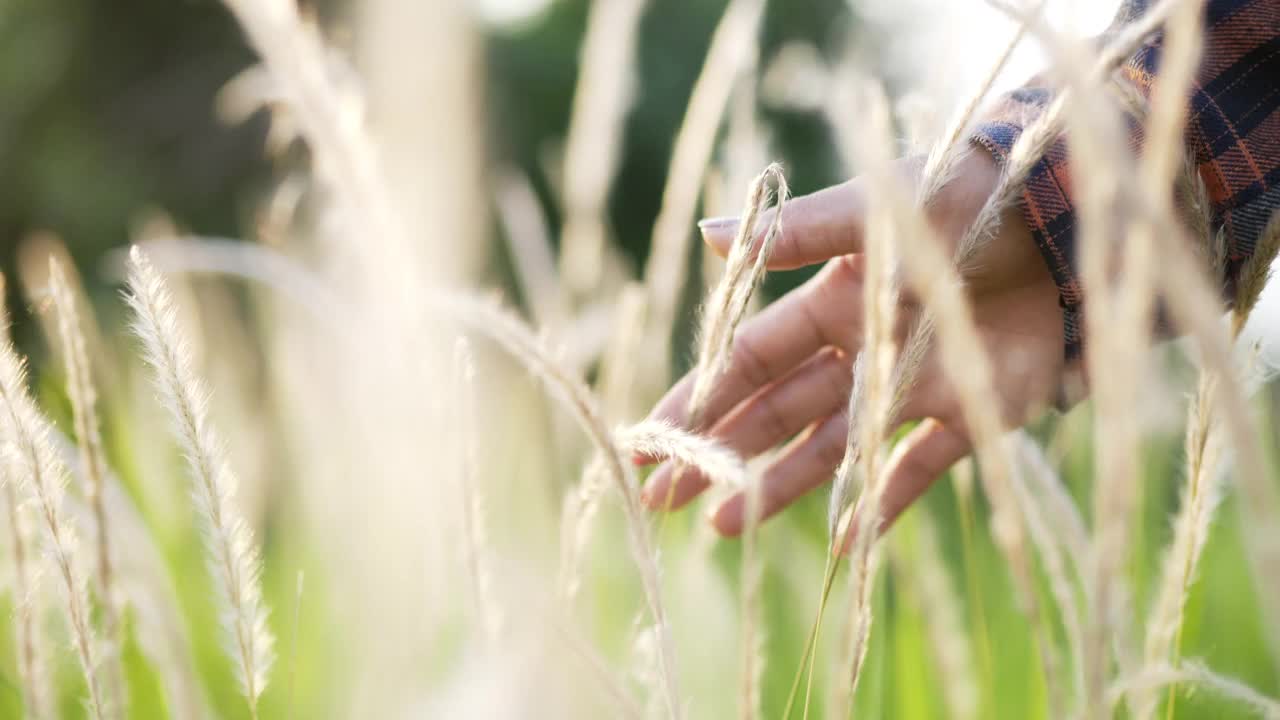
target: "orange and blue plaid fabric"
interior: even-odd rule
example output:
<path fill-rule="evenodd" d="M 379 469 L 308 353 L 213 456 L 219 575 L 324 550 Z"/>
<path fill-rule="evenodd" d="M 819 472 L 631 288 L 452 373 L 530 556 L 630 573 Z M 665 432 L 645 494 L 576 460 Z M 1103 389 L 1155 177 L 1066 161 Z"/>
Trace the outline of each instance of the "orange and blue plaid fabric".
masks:
<path fill-rule="evenodd" d="M 1212 206 L 1214 226 L 1223 228 L 1227 244 L 1227 276 L 1221 280 L 1229 286 L 1242 264 L 1251 256 L 1257 240 L 1273 212 L 1280 208 L 1280 0 L 1207 0 L 1205 10 L 1205 43 L 1198 75 L 1191 92 L 1186 138 L 1188 149 L 1207 188 Z M 1059 290 L 1067 358 L 1077 357 L 1081 352 L 1083 299 L 1076 271 L 1075 218 L 1065 138 L 1058 138 L 1034 168 L 1022 197 L 1022 211 Z M 988 149 L 1002 165 L 1025 125 L 1049 104 L 1055 90 L 1038 79 L 1004 97 L 976 130 L 972 139 Z M 1121 75 L 1146 95 L 1159 69 L 1161 42 L 1157 34 L 1126 63 Z M 1115 23 L 1129 22 L 1146 10 L 1150 0 L 1128 0 L 1121 8 Z M 1141 124 L 1130 122 L 1136 143 L 1141 140 Z"/>

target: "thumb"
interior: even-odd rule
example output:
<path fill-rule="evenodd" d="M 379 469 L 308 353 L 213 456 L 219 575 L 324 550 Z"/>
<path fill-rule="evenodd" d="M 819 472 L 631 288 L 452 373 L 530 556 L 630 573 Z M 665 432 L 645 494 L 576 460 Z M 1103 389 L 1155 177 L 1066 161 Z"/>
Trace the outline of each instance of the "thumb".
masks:
<path fill-rule="evenodd" d="M 818 263 L 840 255 L 861 252 L 866 209 L 865 179 L 857 178 L 806 196 L 794 198 L 784 204 L 781 232 L 768 263 L 770 270 L 790 269 Z M 704 240 L 719 256 L 727 256 L 739 231 L 740 219 L 736 217 L 707 218 L 698 223 Z M 762 237 L 773 220 L 775 210 L 771 209 L 760 214 L 755 227 L 756 240 Z"/>

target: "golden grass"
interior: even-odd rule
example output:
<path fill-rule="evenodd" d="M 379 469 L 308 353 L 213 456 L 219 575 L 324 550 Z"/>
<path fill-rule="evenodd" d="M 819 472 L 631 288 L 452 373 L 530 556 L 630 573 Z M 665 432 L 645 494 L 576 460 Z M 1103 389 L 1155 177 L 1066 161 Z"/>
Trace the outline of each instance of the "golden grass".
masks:
<path fill-rule="evenodd" d="M 506 174 L 496 195 L 533 325 L 498 302 L 456 290 L 397 254 L 418 245 L 409 210 L 383 173 L 359 86 L 311 21 L 285 0 L 226 0 L 263 62 L 227 89 L 225 108 L 244 111 L 271 99 L 309 149 L 322 196 L 310 231 L 276 219 L 267 230 L 281 247 L 195 239 L 147 247 L 160 266 L 250 278 L 268 287 L 263 334 L 302 358 L 271 358 L 275 381 L 299 383 L 278 410 L 315 468 L 332 463 L 332 477 L 301 481 L 263 504 L 306 520 L 269 525 L 273 542 L 304 545 L 317 527 L 359 550 L 320 560 L 343 577 L 376 578 L 388 558 L 422 557 L 421 594 L 372 584 L 346 594 L 370 593 L 397 618 L 423 616 L 422 627 L 391 627 L 383 656 L 352 648 L 363 685 L 341 695 L 357 709 L 467 717 L 479 706 L 515 714 L 535 706 L 557 716 L 684 717 L 733 706 L 744 720 L 767 715 L 766 679 L 794 671 L 787 718 L 823 675 L 834 716 L 847 717 L 868 696 L 876 632 L 888 633 L 876 595 L 882 554 L 902 596 L 928 621 L 924 639 L 950 717 L 984 717 L 998 683 L 974 552 L 972 480 L 958 478 L 966 588 L 950 576 L 934 515 L 917 512 L 903 537 L 880 538 L 893 438 L 927 359 L 955 392 L 990 512 L 992 539 L 1042 681 L 1049 717 L 1104 717 L 1124 702 L 1135 717 L 1154 716 L 1166 685 L 1171 717 L 1177 685 L 1194 685 L 1265 717 L 1280 717 L 1280 704 L 1250 687 L 1182 657 L 1182 627 L 1228 472 L 1235 473 L 1265 628 L 1280 646 L 1280 602 L 1267 584 L 1280 576 L 1280 547 L 1269 539 L 1280 513 L 1234 346 L 1257 303 L 1280 245 L 1278 214 L 1238 278 L 1227 328 L 1217 292 L 1224 251 L 1184 145 L 1187 91 L 1201 55 L 1199 2 L 1164 0 L 1093 49 L 1049 26 L 1040 9 L 995 4 L 1021 23 L 994 67 L 948 124 L 911 184 L 901 178 L 889 101 L 879 87 L 842 68 L 827 108 L 844 161 L 872 180 L 861 256 L 863 316 L 847 409 L 848 431 L 827 510 L 827 552 L 817 588 L 817 610 L 797 667 L 778 670 L 768 642 L 764 580 L 772 555 L 758 526 L 763 497 L 759 474 L 734 451 L 701 434 L 783 227 L 789 189 L 778 164 L 753 179 L 724 269 L 703 304 L 686 428 L 653 421 L 628 424 L 667 377 L 694 221 L 727 107 L 734 97 L 735 144 L 760 144 L 752 84 L 764 0 L 731 0 L 718 27 L 677 137 L 647 264 L 638 282 L 609 272 L 606 208 L 621 143 L 643 0 L 593 4 L 566 148 L 561 256 L 555 267 L 544 217 L 526 178 Z M 11 342 L 0 347 L 0 396 L 6 445 L 3 489 L 14 573 L 16 661 L 28 716 L 54 717 L 53 681 L 38 619 L 40 566 L 54 571 L 93 718 L 126 712 L 117 666 L 132 626 L 148 655 L 161 663 L 174 707 L 198 707 L 180 652 L 154 653 L 153 633 L 185 651 L 173 603 L 136 569 L 155 551 L 144 524 L 112 511 L 111 481 L 75 285 L 55 261 L 49 274 L 88 509 L 62 494 L 68 475 Z M 1093 394 L 1093 506 L 1089 522 L 1034 438 L 1011 429 L 1000 405 L 1001 377 L 975 314 L 968 282 L 984 249 L 1021 195 L 1031 166 L 1066 133 L 1077 187 L 1088 366 Z M 129 306 L 155 386 L 186 460 L 229 655 L 252 717 L 276 712 L 262 697 L 274 657 L 259 544 L 210 416 L 207 392 L 165 281 L 137 247 L 128 264 Z M 1161 302 L 1179 330 L 1193 337 L 1202 367 L 1187 419 L 1185 484 L 1149 609 L 1133 611 L 1130 567 L 1147 428 L 1137 421 L 1155 309 Z M 1040 39 L 1064 88 L 1017 141 L 992 193 L 953 248 L 925 217 L 972 150 L 966 135 L 1001 69 L 1026 35 Z M 664 576 L 666 538 L 641 508 L 634 455 L 666 458 L 747 499 L 737 586 L 710 571 L 708 530 L 693 531 L 699 597 L 671 599 L 687 578 Z M 737 638 L 737 682 L 727 682 L 723 657 L 714 668 L 716 699 L 685 695 L 689 659 L 711 657 L 704 635 Z M 1119 82 L 1115 70 L 1157 31 L 1164 34 L 1163 72 L 1148 101 Z M 284 713 L 291 717 L 305 672 L 301 570 L 292 568 L 294 613 Z M 523 384 L 481 360 L 494 345 L 541 383 L 550 401 L 529 412 Z M 844 627 L 833 670 L 818 671 L 825 610 L 842 595 Z M 640 612 L 630 631 L 598 610 L 632 581 Z M 368 264 L 354 283 L 308 270 L 312 249 L 327 270 L 354 254 Z M 592 567 L 590 553 L 611 550 L 615 534 L 630 549 L 630 566 Z M 1147 139 L 1141 153 L 1130 150 L 1120 113 L 1137 112 Z M 443 534 L 464 578 L 436 571 Z M 391 671 L 410 680 L 403 697 L 379 697 Z M 358 613 L 346 607 L 331 619 L 346 644 Z M 93 528 L 93 561 L 74 543 L 79 524 Z M 634 679 L 614 667 L 619 645 L 634 654 Z M 404 507 L 405 526 L 360 510 Z M 834 592 L 842 551 L 848 551 L 847 589 Z M 594 318 L 605 318 L 600 340 L 582 340 Z M 323 570 L 307 591 L 312 593 L 326 599 Z M 565 412 L 586 438 L 561 432 Z M 562 649 L 584 675 L 559 667 Z M 556 341 L 587 344 L 569 357 Z M 475 629 L 453 634 L 443 616 Z M 126 596 L 138 618 L 124 623 Z"/>

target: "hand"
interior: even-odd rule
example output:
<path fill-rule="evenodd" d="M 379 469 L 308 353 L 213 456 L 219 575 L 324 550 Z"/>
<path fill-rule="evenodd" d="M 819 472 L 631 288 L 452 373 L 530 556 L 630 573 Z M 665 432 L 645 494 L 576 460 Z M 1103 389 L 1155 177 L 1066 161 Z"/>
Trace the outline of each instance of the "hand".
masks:
<path fill-rule="evenodd" d="M 825 266 L 813 279 L 781 298 L 738 329 L 730 365 L 710 397 L 702 426 L 698 428 L 749 459 L 795 436 L 757 480 L 762 483 L 762 518 L 770 517 L 832 477 L 845 452 L 847 427 L 846 407 L 852 383 L 852 360 L 862 344 L 864 262 L 861 250 L 867 211 L 868 179 L 860 178 L 786 203 L 782 234 L 768 263 L 771 269 L 792 269 L 825 261 Z M 965 280 L 977 327 L 991 360 L 1002 414 L 1008 427 L 1020 426 L 1045 407 L 1060 386 L 1064 370 L 1062 319 L 1057 290 L 1017 208 L 1007 213 L 997 237 L 981 250 Z M 973 449 L 955 391 L 939 365 L 935 342 L 909 392 L 898 422 L 922 421 L 895 448 L 886 467 L 885 519 L 888 524 L 927 489 L 934 480 Z M 938 237 L 954 246 L 994 187 L 999 172 L 989 154 L 977 149 L 964 160 L 956 177 L 929 206 L 928 215 Z M 650 509 L 677 509 L 692 501 L 708 484 L 693 468 L 682 468 L 673 489 L 674 465 L 668 462 L 653 473 L 641 496 Z M 686 407 L 693 383 L 692 372 L 671 389 L 650 415 L 687 428 Z M 740 492 L 715 509 L 711 522 L 720 533 L 733 537 L 743 531 L 744 499 Z M 735 219 L 703 221 L 704 241 L 721 256 L 728 252 L 737 224 Z M 898 340 L 900 344 L 922 309 L 907 294 L 899 306 Z M 920 162 L 904 159 L 897 168 L 909 184 L 918 181 Z"/>

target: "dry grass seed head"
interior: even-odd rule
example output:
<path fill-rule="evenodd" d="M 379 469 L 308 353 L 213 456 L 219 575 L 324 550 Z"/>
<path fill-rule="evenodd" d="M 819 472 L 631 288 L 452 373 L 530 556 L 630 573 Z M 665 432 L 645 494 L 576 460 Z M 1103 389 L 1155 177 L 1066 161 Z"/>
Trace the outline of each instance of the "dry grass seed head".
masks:
<path fill-rule="evenodd" d="M 748 191 L 743 214 L 720 281 L 710 294 L 703 309 L 696 377 L 688 408 L 692 426 L 697 427 L 710 394 L 728 366 L 735 333 L 748 308 L 749 300 L 763 279 L 767 261 L 782 230 L 782 218 L 789 191 L 780 166 L 773 164 L 756 177 Z M 776 196 L 772 217 L 757 247 L 757 220 L 768 204 L 771 195 Z M 770 181 L 777 190 L 770 191 Z"/>
<path fill-rule="evenodd" d="M 26 388 L 26 365 L 8 340 L 0 344 L 0 401 L 4 405 L 2 426 L 4 431 L 6 463 L 19 479 L 25 496 L 36 506 L 55 573 L 59 578 L 74 650 L 87 683 L 89 712 L 97 720 L 108 716 L 106 700 L 101 691 L 98 676 L 99 647 L 92 625 L 88 595 L 86 590 L 87 576 L 77 549 L 77 534 L 65 511 L 63 497 L 67 480 L 66 468 L 49 443 L 50 424 L 35 405 Z"/>
<path fill-rule="evenodd" d="M 261 559 L 251 531 L 234 505 L 236 481 L 220 441 L 206 416 L 208 392 L 195 373 L 186 341 L 177 325 L 176 312 L 165 284 L 141 250 L 135 247 L 130 254 L 127 302 L 134 313 L 134 332 L 140 341 L 143 357 L 153 372 L 153 382 L 170 417 L 173 433 L 182 447 L 192 476 L 192 498 L 204 530 L 208 565 L 219 592 L 226 651 L 235 662 L 242 691 L 252 714 L 256 716 L 258 699 L 265 686 L 273 657 L 274 638 L 267 625 L 267 610 L 261 598 Z"/>

